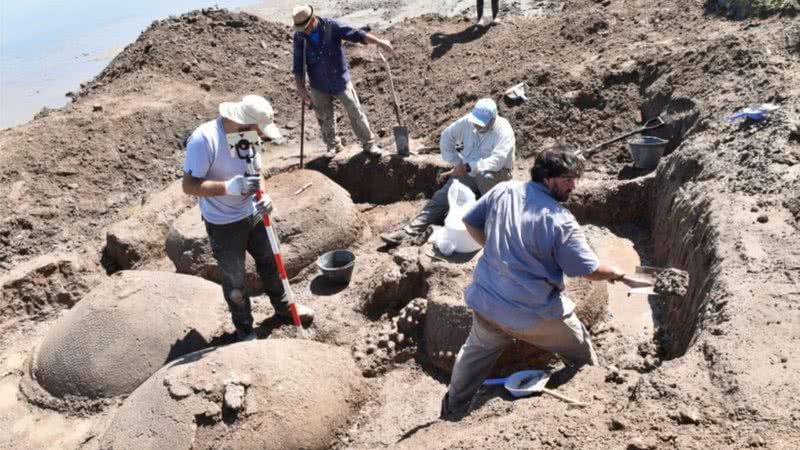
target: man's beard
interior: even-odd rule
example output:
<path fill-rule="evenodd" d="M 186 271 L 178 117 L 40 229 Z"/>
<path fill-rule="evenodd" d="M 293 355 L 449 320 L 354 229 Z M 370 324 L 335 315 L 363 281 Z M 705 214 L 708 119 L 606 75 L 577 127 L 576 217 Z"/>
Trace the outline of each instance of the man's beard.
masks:
<path fill-rule="evenodd" d="M 560 202 L 566 202 L 569 198 L 571 194 L 571 191 L 560 191 L 558 190 L 553 192 L 553 194 L 554 198 Z"/>

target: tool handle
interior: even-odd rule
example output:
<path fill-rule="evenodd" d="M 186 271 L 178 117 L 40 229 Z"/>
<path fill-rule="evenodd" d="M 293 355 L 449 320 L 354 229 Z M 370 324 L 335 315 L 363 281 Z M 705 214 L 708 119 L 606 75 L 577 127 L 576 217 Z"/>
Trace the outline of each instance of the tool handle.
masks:
<path fill-rule="evenodd" d="M 305 105 L 306 107 L 305 101 L 301 98 L 301 126 L 300 149 L 300 169 L 303 169 L 304 165 L 304 145 L 305 123 Z"/>
<path fill-rule="evenodd" d="M 569 397 L 547 388 L 542 388 L 543 392 L 554 397 L 566 402 L 572 405 L 580 407 L 585 407 L 589 405 Z"/>
<path fill-rule="evenodd" d="M 386 67 L 387 72 L 390 86 L 390 90 L 392 95 L 393 101 L 393 105 L 396 116 L 398 123 L 398 127 L 403 127 L 402 122 L 400 114 L 399 106 L 394 86 L 392 73 L 388 62 L 380 50 L 378 52 Z"/>
<path fill-rule="evenodd" d="M 654 129 L 664 125 L 665 123 L 661 116 L 656 116 L 658 117 L 646 121 L 643 126 L 609 140 L 596 145 L 588 149 L 578 151 L 575 156 L 580 156 L 582 155 L 587 158 L 590 157 L 596 153 L 603 147 L 619 141 L 635 134 Z"/>
<path fill-rule="evenodd" d="M 626 275 L 619 280 L 629 287 L 633 288 L 652 287 L 654 283 L 648 280 L 639 279 L 635 278 Z"/>

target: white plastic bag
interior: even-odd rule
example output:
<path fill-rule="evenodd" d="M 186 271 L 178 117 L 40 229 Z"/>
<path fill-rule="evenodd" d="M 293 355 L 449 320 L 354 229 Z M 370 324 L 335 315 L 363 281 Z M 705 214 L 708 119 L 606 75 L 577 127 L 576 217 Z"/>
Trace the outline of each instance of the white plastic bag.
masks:
<path fill-rule="evenodd" d="M 447 256 L 453 252 L 467 253 L 476 251 L 480 249 L 480 245 L 469 235 L 463 222 L 463 217 L 470 208 L 475 204 L 476 200 L 475 194 L 467 187 L 457 180 L 454 180 L 448 191 L 448 198 L 449 210 L 446 218 L 444 231 L 435 242 L 437 247 L 441 253 Z"/>

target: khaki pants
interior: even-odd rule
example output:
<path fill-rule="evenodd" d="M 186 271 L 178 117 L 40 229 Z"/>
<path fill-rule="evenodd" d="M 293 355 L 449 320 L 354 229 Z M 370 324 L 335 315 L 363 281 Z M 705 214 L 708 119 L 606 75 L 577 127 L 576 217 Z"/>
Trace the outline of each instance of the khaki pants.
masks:
<path fill-rule="evenodd" d="M 313 88 L 309 89 L 314 111 L 320 125 L 323 140 L 329 151 L 338 149 L 341 145 L 337 134 L 333 100 L 338 99 L 341 103 L 348 116 L 354 132 L 364 149 L 371 147 L 375 140 L 367 118 L 362 108 L 352 83 L 348 82 L 344 91 L 335 95 L 325 94 Z"/>
<path fill-rule="evenodd" d="M 519 330 L 510 329 L 477 314 L 473 312 L 473 321 L 470 334 L 458 353 L 451 377 L 451 381 L 448 391 L 448 410 L 464 412 L 505 348 L 512 344 L 515 338 L 561 356 L 570 365 L 595 365 L 597 360 L 589 334 L 576 315 L 572 313 L 562 319 L 543 321 L 529 329 Z"/>
<path fill-rule="evenodd" d="M 512 178 L 512 172 L 508 169 L 503 169 L 495 172 L 486 172 L 480 173 L 474 177 L 468 176 L 455 178 L 451 178 L 442 188 L 435 192 L 431 199 L 411 222 L 405 227 L 405 231 L 412 235 L 417 235 L 423 232 L 430 224 L 443 224 L 449 210 L 448 193 L 450 187 L 454 179 L 458 179 L 463 184 L 468 187 L 480 197 L 500 182 L 507 181 Z"/>

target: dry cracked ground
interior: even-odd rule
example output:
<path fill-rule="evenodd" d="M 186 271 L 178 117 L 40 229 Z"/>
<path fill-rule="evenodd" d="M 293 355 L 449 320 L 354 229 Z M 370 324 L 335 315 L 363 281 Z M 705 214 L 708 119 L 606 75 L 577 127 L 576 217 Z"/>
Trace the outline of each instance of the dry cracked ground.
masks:
<path fill-rule="evenodd" d="M 800 448 L 800 238 L 800 23 L 790 1 L 784 11 L 754 11 L 743 1 L 667 0 L 660 2 L 582 0 L 558 2 L 506 2 L 502 24 L 483 28 L 458 15 L 469 10 L 466 2 L 454 2 L 449 14 L 415 17 L 387 2 L 328 2 L 330 10 L 351 18 L 372 9 L 398 51 L 390 62 L 415 156 L 364 159 L 353 146 L 333 159 L 323 159 L 314 114 L 306 112 L 305 169 L 299 167 L 301 117 L 290 71 L 290 27 L 241 12 L 203 10 L 156 22 L 59 110 L 44 110 L 27 124 L 0 131 L 0 210 L 0 331 L 0 448 L 55 448 L 506 448 L 655 449 Z M 497 376 L 533 366 L 554 368 L 551 388 L 589 404 L 577 409 L 546 395 L 514 400 L 498 386 L 481 389 L 470 415 L 455 424 L 436 420 L 454 356 L 466 335 L 469 315 L 461 297 L 479 253 L 442 258 L 430 244 L 386 249 L 377 236 L 406 222 L 442 182 L 447 167 L 437 156 L 438 133 L 482 97 L 493 97 L 517 132 L 516 179 L 523 180 L 538 149 L 555 138 L 585 149 L 660 115 L 667 124 L 650 134 L 669 141 L 657 170 L 634 169 L 625 142 L 610 145 L 590 160 L 589 171 L 569 204 L 599 255 L 631 270 L 639 263 L 688 271 L 689 287 L 684 297 L 630 296 L 618 286 L 575 281 L 568 286 L 597 344 L 601 364 L 568 374 L 550 354 L 516 343 L 496 365 Z M 216 116 L 216 104 L 248 93 L 270 96 L 287 140 L 265 154 L 276 222 L 296 298 L 317 310 L 315 322 L 304 334 L 275 318 L 256 277 L 250 277 L 260 340 L 236 344 L 194 200 L 182 194 L 178 185 L 186 135 L 197 125 Z M 373 47 L 350 45 L 347 50 L 357 90 L 381 142 L 391 149 L 394 120 L 385 68 Z M 330 285 L 313 264 L 320 252 L 347 247 L 356 254 L 356 268 L 349 286 Z M 761 120 L 725 121 L 736 111 L 769 101 L 779 107 Z M 520 104 L 503 100 L 503 91 L 519 82 L 527 83 L 529 101 Z M 338 116 L 345 142 L 354 143 L 346 118 Z"/>

